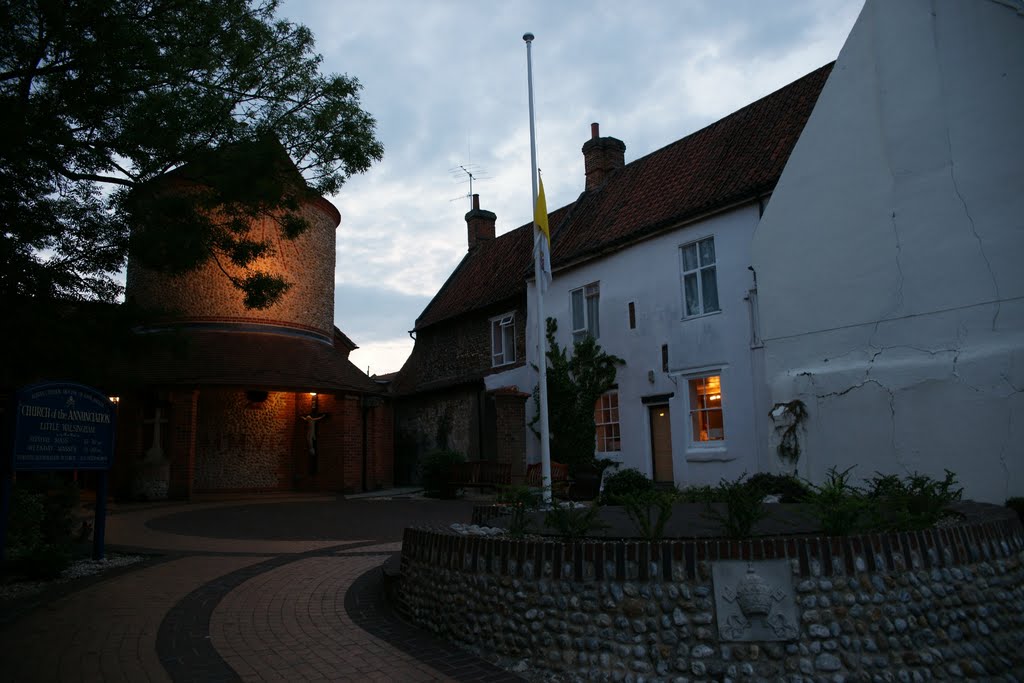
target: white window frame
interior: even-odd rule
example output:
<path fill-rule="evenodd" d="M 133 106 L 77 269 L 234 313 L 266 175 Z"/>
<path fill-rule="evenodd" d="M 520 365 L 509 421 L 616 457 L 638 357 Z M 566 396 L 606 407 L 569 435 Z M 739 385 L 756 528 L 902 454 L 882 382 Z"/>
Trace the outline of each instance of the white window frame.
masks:
<path fill-rule="evenodd" d="M 595 450 L 599 453 L 617 453 L 621 451 L 621 418 L 618 389 L 613 389 L 606 392 L 599 397 L 594 408 L 595 432 Z M 602 434 L 604 427 L 609 434 Z M 610 402 L 614 399 L 614 405 Z"/>
<path fill-rule="evenodd" d="M 515 312 L 509 312 L 490 319 L 490 327 L 492 368 L 511 364 L 516 362 L 515 318 Z M 500 350 L 498 347 L 500 342 Z"/>
<path fill-rule="evenodd" d="M 704 449 L 708 448 L 719 449 L 724 448 L 727 442 L 727 432 L 725 428 L 725 399 L 726 393 L 722 369 L 713 369 L 694 374 L 685 374 L 687 411 L 686 417 L 691 449 Z M 706 404 L 702 407 L 694 405 L 691 387 L 692 382 L 718 376 L 719 382 L 718 408 L 708 408 Z M 722 433 L 721 438 L 717 439 L 700 440 L 697 431 L 694 426 L 695 413 L 703 411 L 708 412 L 713 410 L 720 411 L 722 418 Z"/>
<path fill-rule="evenodd" d="M 714 245 L 714 235 L 709 235 L 679 246 L 680 280 L 683 320 L 721 312 L 721 301 L 717 278 L 717 249 Z M 703 280 L 703 272 L 714 269 L 715 291 L 717 302 L 717 308 L 708 309 L 706 304 Z M 697 288 L 697 295 L 699 310 L 693 314 L 687 310 L 686 279 L 687 275 L 694 275 Z M 715 252 L 713 261 L 706 263 L 702 262 L 700 254 L 700 244 L 709 240 Z M 697 267 L 687 269 L 684 252 L 688 247 L 694 247 L 697 254 Z"/>
<path fill-rule="evenodd" d="M 580 341 L 588 335 L 598 339 L 600 335 L 599 319 L 600 295 L 600 282 L 596 281 L 570 291 L 570 324 L 572 328 L 572 336 L 573 342 Z M 579 296 L 581 304 L 580 315 L 582 319 L 582 326 L 577 326 L 576 322 L 577 318 L 575 305 L 577 292 Z M 592 316 L 589 303 L 591 299 L 596 300 Z"/>

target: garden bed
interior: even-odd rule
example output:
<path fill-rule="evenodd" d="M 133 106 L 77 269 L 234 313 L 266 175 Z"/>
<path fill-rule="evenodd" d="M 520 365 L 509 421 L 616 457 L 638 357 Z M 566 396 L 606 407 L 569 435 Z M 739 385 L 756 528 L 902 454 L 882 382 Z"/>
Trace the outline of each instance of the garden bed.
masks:
<path fill-rule="evenodd" d="M 764 516 L 753 525 L 750 537 L 781 536 L 823 536 L 822 526 L 808 504 L 767 503 L 762 505 Z M 721 503 L 676 503 L 662 535 L 667 539 L 714 538 L 722 536 L 722 526 L 719 520 L 727 514 L 726 505 Z M 588 531 L 587 538 L 626 539 L 637 536 L 635 524 L 622 506 L 602 506 L 600 519 L 607 527 Z M 976 522 L 1007 519 L 1006 508 L 963 500 L 948 506 L 953 515 L 938 523 L 939 527 L 954 525 L 961 519 Z M 478 525 L 507 529 L 510 523 L 509 506 L 500 504 L 474 505 L 471 523 Z M 545 511 L 526 512 L 531 536 L 557 537 L 559 532 L 544 525 Z"/>

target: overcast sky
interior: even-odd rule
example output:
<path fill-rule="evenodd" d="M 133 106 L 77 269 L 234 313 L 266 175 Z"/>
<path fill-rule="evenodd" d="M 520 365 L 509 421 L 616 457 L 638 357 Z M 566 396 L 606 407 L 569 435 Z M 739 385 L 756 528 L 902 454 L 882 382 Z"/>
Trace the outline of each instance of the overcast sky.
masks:
<path fill-rule="evenodd" d="M 343 216 L 337 235 L 335 322 L 360 348 L 350 356 L 356 365 L 374 375 L 398 370 L 413 347 L 408 329 L 466 252 L 467 179 L 450 172 L 462 164 L 482 176 L 473 186 L 483 208 L 496 213 L 498 235 L 529 221 L 532 216 L 525 32 L 535 33 L 532 51 L 539 168 L 543 169 L 548 208 L 552 210 L 575 200 L 584 187 L 582 144 L 590 137 L 590 122 L 600 122 L 601 134 L 625 141 L 627 163 L 683 137 L 836 58 L 864 0 L 691 0 L 506 0 L 283 0 L 279 16 L 310 26 L 323 59 L 322 71 L 355 75 L 363 85 L 362 106 L 378 121 L 377 135 L 386 148 L 383 161 L 347 183 L 332 200 Z"/>

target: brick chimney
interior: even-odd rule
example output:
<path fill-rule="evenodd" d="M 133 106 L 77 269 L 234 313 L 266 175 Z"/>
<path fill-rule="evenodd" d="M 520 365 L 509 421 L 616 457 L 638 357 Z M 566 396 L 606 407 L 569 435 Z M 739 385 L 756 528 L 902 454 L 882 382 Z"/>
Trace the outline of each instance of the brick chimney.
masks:
<path fill-rule="evenodd" d="M 585 162 L 586 190 L 590 191 L 599 187 L 610 173 L 624 166 L 625 143 L 613 137 L 599 137 L 599 124 L 595 122 L 591 124 L 592 137 L 582 146 Z"/>
<path fill-rule="evenodd" d="M 467 223 L 468 241 L 468 247 L 470 251 L 480 242 L 495 239 L 495 229 L 496 215 L 492 212 L 480 209 L 479 194 L 472 194 L 473 209 L 464 215 Z"/>

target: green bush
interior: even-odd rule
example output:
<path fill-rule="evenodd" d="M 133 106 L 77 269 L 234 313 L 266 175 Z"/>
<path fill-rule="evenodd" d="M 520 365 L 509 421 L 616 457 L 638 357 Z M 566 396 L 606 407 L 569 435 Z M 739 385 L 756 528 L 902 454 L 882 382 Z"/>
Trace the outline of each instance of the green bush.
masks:
<path fill-rule="evenodd" d="M 456 493 L 450 482 L 450 472 L 452 465 L 466 461 L 465 456 L 457 451 L 439 449 L 426 454 L 421 464 L 421 482 L 427 494 L 443 498 L 453 498 Z"/>
<path fill-rule="evenodd" d="M 554 500 L 552 502 L 553 507 L 545 514 L 544 526 L 561 536 L 570 539 L 578 539 L 583 538 L 598 530 L 606 529 L 609 525 L 599 518 L 601 510 L 598 506 L 588 506 L 577 507 L 571 504 L 561 504 Z"/>
<path fill-rule="evenodd" d="M 897 475 L 883 475 L 879 473 L 869 482 L 870 488 L 867 495 L 872 501 L 872 527 L 876 529 L 919 530 L 931 527 L 942 518 L 958 514 L 949 509 L 949 504 L 961 500 L 963 488 L 954 488 L 958 482 L 953 472 L 945 469 L 945 478 L 941 481 L 916 472 L 902 479 Z"/>
<path fill-rule="evenodd" d="M 778 495 L 780 503 L 802 503 L 808 496 L 811 490 L 800 479 L 792 475 L 782 475 L 766 473 L 759 473 L 750 477 L 746 483 L 752 489 L 761 493 L 762 498 L 769 495 Z"/>
<path fill-rule="evenodd" d="M 607 476 L 604 481 L 604 487 L 600 502 L 604 505 L 617 505 L 616 499 L 648 493 L 656 488 L 653 481 L 636 469 L 624 469 Z"/>
<path fill-rule="evenodd" d="M 27 553 L 15 558 L 15 566 L 18 572 L 32 579 L 38 579 L 47 580 L 59 577 L 62 571 L 71 564 L 72 556 L 70 548 L 65 544 L 40 544 L 30 549 Z"/>
<path fill-rule="evenodd" d="M 1017 512 L 1023 524 L 1024 522 L 1024 497 L 1012 497 L 1006 501 L 1005 506 Z"/>
<path fill-rule="evenodd" d="M 39 475 L 21 474 L 13 489 L 8 531 L 8 544 L 12 555 L 28 555 L 37 547 L 49 545 L 64 545 L 70 541 L 76 519 L 75 515 L 79 502 L 79 489 L 77 483 L 51 474 Z"/>
<path fill-rule="evenodd" d="M 672 515 L 673 508 L 678 498 L 678 492 L 671 490 L 653 490 L 653 489 L 623 496 L 617 498 L 625 508 L 627 514 L 634 524 L 638 532 L 639 536 L 649 541 L 657 541 L 662 539 L 665 526 Z"/>
<path fill-rule="evenodd" d="M 722 524 L 724 534 L 730 538 L 748 538 L 755 524 L 767 515 L 762 504 L 763 496 L 759 490 L 749 486 L 745 480 L 745 473 L 733 481 L 721 480 L 720 484 L 709 495 L 714 502 L 725 503 L 725 515 L 712 508 L 711 500 L 707 502 L 706 516 Z"/>
<path fill-rule="evenodd" d="M 840 473 L 833 467 L 829 469 L 824 483 L 820 486 L 811 485 L 811 491 L 805 500 L 810 506 L 813 516 L 817 519 L 826 535 L 835 536 L 847 535 L 863 529 L 865 525 L 865 516 L 871 504 L 862 490 L 849 483 L 852 466 Z"/>
<path fill-rule="evenodd" d="M 509 536 L 518 538 L 524 536 L 531 531 L 531 513 L 538 509 L 541 501 L 541 494 L 529 486 L 520 485 L 502 487 L 499 491 L 496 502 L 508 508 L 510 521 L 507 529 Z"/>
<path fill-rule="evenodd" d="M 76 511 L 79 501 L 79 490 L 76 482 L 52 474 L 40 475 L 20 475 L 12 493 L 8 532 L 8 553 L 12 561 L 11 568 L 17 573 L 36 579 L 49 579 L 57 577 L 70 563 L 72 558 L 71 547 Z"/>
<path fill-rule="evenodd" d="M 32 492 L 20 487 L 13 490 L 11 503 L 7 541 L 9 553 L 13 556 L 20 556 L 28 554 L 34 548 L 44 543 L 42 531 L 44 512 L 46 508 L 45 494 Z"/>
<path fill-rule="evenodd" d="M 694 485 L 683 488 L 677 492 L 677 502 L 690 503 L 710 503 L 718 501 L 719 497 L 716 488 L 708 485 L 702 485 L 698 486 Z"/>

